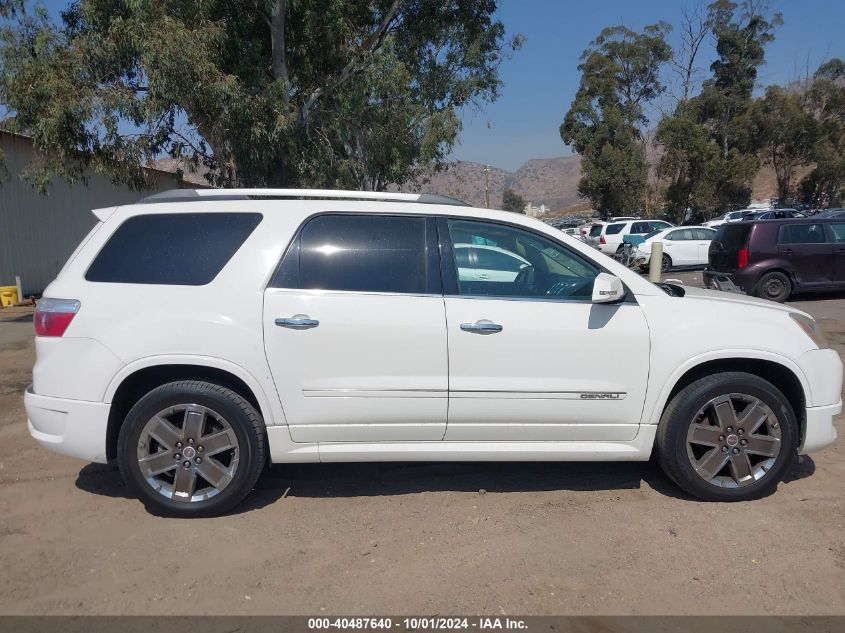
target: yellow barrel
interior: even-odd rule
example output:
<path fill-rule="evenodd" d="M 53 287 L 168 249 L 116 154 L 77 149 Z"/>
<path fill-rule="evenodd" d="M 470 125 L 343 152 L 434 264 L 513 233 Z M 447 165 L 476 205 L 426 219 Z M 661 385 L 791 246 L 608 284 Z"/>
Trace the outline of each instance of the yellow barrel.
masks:
<path fill-rule="evenodd" d="M 16 286 L 0 286 L 0 306 L 5 307 L 11 306 L 20 303 Z"/>

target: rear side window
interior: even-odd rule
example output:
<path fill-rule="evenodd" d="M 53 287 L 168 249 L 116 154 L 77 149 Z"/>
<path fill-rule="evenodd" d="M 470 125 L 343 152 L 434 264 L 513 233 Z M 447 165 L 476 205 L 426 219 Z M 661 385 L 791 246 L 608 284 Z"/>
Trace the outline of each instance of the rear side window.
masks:
<path fill-rule="evenodd" d="M 607 226 L 605 233 L 608 234 L 618 234 L 622 231 L 625 226 L 624 222 L 617 224 L 612 224 Z"/>
<path fill-rule="evenodd" d="M 786 224 L 780 227 L 779 238 L 779 244 L 799 244 L 822 243 L 827 242 L 824 226 L 820 224 Z"/>
<path fill-rule="evenodd" d="M 693 229 L 695 235 L 697 240 L 712 240 L 715 234 L 714 230 L 703 228 L 699 229 Z"/>
<path fill-rule="evenodd" d="M 307 222 L 285 257 L 271 285 L 277 287 L 347 291 L 422 294 L 427 292 L 428 267 L 426 219 L 422 217 L 350 214 L 346 215 L 321 215 Z"/>
<path fill-rule="evenodd" d="M 86 272 L 85 279 L 94 282 L 198 286 L 207 284 L 216 277 L 261 221 L 263 215 L 256 213 L 181 213 L 140 215 L 130 218 L 118 227 L 100 251 Z"/>
<path fill-rule="evenodd" d="M 647 234 L 653 230 L 650 226 L 650 222 L 634 222 L 631 227 L 631 234 Z"/>

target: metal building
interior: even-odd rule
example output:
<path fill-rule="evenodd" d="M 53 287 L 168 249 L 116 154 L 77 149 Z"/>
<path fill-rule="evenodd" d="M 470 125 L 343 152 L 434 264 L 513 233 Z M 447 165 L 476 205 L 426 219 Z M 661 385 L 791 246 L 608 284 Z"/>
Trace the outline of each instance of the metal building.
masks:
<path fill-rule="evenodd" d="M 135 192 L 124 186 L 115 186 L 105 177 L 92 173 L 88 174 L 88 184 L 70 185 L 62 179 L 53 180 L 47 195 L 39 194 L 32 186 L 19 178 L 20 173 L 34 157 L 32 138 L 0 130 L 0 150 L 5 155 L 6 171 L 0 182 L 0 286 L 14 285 L 16 275 L 21 277 L 23 295 L 40 294 L 56 275 L 74 249 L 95 224 L 91 209 L 131 203 L 146 195 L 181 186 L 174 173 L 153 169 L 148 170 L 154 186 L 150 192 Z"/>

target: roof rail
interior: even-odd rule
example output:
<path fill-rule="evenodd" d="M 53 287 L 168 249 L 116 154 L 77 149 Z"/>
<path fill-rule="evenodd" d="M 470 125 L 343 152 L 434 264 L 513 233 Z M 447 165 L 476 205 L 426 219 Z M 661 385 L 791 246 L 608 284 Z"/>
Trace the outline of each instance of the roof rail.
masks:
<path fill-rule="evenodd" d="M 170 202 L 181 202 L 207 200 L 235 200 L 280 198 L 307 199 L 370 200 L 377 201 L 409 202 L 463 206 L 469 206 L 465 202 L 451 197 L 428 193 L 418 194 L 383 192 L 307 189 L 273 189 L 246 188 L 242 189 L 175 189 L 161 192 L 143 198 L 138 202 L 144 204 Z"/>

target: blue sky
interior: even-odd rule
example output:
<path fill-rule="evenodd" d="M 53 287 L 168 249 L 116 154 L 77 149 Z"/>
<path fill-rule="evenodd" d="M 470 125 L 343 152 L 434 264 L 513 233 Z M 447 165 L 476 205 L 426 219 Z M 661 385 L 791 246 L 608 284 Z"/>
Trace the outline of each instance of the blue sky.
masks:
<path fill-rule="evenodd" d="M 566 155 L 570 152 L 560 139 L 558 128 L 578 87 L 580 75 L 577 69 L 580 55 L 594 37 L 606 26 L 621 24 L 636 30 L 660 20 L 668 21 L 675 28 L 670 43 L 675 44 L 683 6 L 694 6 L 695 0 L 501 0 L 499 16 L 510 32 L 519 32 L 527 37 L 527 43 L 511 59 L 502 65 L 500 74 L 504 84 L 499 100 L 477 112 L 463 112 L 464 130 L 452 158 L 487 163 L 513 171 L 528 159 Z M 776 39 L 767 49 L 767 61 L 758 78 L 760 84 L 785 83 L 803 77 L 808 61 L 811 72 L 823 61 L 832 57 L 845 58 L 845 0 L 772 0 L 771 8 L 783 14 L 784 24 L 776 33 Z M 707 76 L 713 53 L 712 46 L 704 50 L 698 64 Z"/>
<path fill-rule="evenodd" d="M 662 19 L 675 27 L 669 42 L 674 46 L 677 42 L 682 7 L 706 4 L 706 0 L 500 0 L 499 16 L 510 33 L 522 33 L 527 39 L 523 48 L 501 66 L 500 75 L 504 83 L 499 100 L 478 110 L 467 109 L 462 113 L 463 131 L 451 159 L 476 161 L 514 170 L 528 159 L 566 155 L 571 152 L 560 140 L 558 128 L 578 87 L 580 75 L 577 69 L 580 55 L 592 39 L 606 26 L 621 24 L 636 30 Z M 784 25 L 778 29 L 775 40 L 767 49 L 767 62 L 758 75 L 760 88 L 773 83 L 783 84 L 804 77 L 808 66 L 811 72 L 822 62 L 832 57 L 845 58 L 845 0 L 771 0 L 771 9 L 783 13 Z M 712 45 L 702 49 L 698 62 L 702 78 L 709 74 L 708 68 L 713 58 Z M 45 0 L 45 4 L 54 16 L 68 4 L 67 0 Z"/>

